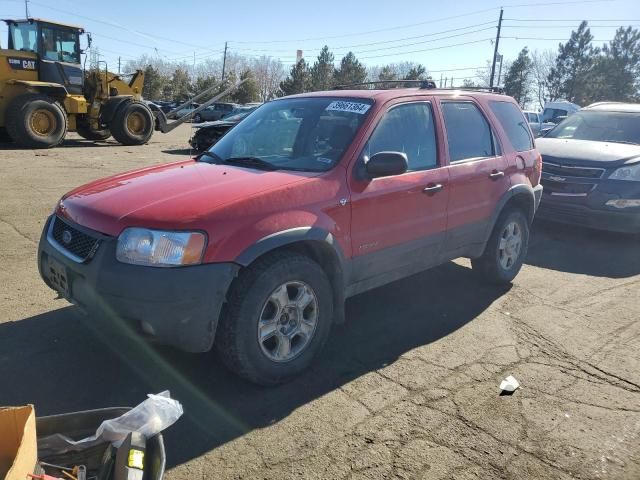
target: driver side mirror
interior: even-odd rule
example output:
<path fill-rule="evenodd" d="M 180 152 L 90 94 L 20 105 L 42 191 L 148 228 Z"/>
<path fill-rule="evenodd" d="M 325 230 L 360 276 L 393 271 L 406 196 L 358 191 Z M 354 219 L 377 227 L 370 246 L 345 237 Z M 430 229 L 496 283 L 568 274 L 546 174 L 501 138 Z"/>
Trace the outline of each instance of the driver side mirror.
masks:
<path fill-rule="evenodd" d="M 399 152 L 388 151 L 374 154 L 365 164 L 367 173 L 370 178 L 374 178 L 398 175 L 405 173 L 408 169 L 408 160 L 405 153 Z"/>

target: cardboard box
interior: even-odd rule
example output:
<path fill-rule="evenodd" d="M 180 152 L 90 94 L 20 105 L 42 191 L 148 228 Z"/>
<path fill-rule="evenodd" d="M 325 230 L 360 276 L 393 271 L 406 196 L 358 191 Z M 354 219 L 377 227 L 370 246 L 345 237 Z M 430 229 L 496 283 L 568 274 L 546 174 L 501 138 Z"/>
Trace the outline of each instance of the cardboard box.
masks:
<path fill-rule="evenodd" d="M 34 409 L 32 405 L 20 407 L 0 407 L 0 480 L 28 480 L 27 473 L 33 473 L 37 460 L 37 442 Z"/>

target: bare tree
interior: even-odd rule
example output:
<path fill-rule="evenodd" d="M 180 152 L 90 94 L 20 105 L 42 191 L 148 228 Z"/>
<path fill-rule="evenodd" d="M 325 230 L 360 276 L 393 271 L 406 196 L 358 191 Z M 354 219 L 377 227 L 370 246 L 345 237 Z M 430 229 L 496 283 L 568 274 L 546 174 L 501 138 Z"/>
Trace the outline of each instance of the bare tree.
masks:
<path fill-rule="evenodd" d="M 552 50 L 546 49 L 548 50 L 540 51 L 536 50 L 531 53 L 532 65 L 533 88 L 539 108 L 543 109 L 546 102 L 550 100 L 548 79 L 552 68 L 555 64 L 556 55 Z"/>
<path fill-rule="evenodd" d="M 261 101 L 267 101 L 277 96 L 280 83 L 285 78 L 285 71 L 281 61 L 271 57 L 263 56 L 252 60 L 251 68 L 258 86 Z"/>

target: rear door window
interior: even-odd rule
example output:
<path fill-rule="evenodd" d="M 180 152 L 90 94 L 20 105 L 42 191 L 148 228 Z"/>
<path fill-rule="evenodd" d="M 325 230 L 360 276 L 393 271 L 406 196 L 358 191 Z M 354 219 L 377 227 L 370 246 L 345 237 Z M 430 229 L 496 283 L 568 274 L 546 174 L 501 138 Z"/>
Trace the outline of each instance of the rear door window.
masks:
<path fill-rule="evenodd" d="M 428 102 L 404 104 L 393 107 L 386 113 L 376 128 L 365 148 L 365 154 L 369 157 L 376 153 L 387 151 L 402 152 L 407 155 L 409 171 L 413 171 L 430 169 L 437 166 L 437 151 L 435 129 L 432 108 Z"/>
<path fill-rule="evenodd" d="M 534 149 L 533 139 L 531 135 L 529 127 L 521 110 L 514 104 L 510 102 L 490 101 L 489 104 L 491 109 L 498 119 L 508 137 L 510 142 L 516 151 L 521 152 Z"/>
<path fill-rule="evenodd" d="M 494 138 L 488 122 L 477 106 L 469 101 L 446 101 L 441 104 L 446 126 L 450 160 L 452 162 L 462 161 L 476 158 L 493 157 L 496 151 Z"/>

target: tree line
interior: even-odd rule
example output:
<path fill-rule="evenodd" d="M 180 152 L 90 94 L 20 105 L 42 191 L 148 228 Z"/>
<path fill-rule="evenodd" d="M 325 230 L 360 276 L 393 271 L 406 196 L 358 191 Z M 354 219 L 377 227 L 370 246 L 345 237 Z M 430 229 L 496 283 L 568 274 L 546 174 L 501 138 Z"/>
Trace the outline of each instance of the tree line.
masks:
<path fill-rule="evenodd" d="M 197 64 L 177 63 L 146 55 L 127 63 L 126 70 L 144 69 L 145 73 L 144 97 L 151 100 L 183 101 L 215 85 L 220 92 L 240 79 L 248 79 L 244 84 L 233 92 L 227 100 L 242 103 L 265 101 L 281 96 L 330 89 L 336 86 L 362 83 L 368 81 L 418 80 L 430 78 L 427 66 L 413 62 L 401 62 L 367 67 L 350 51 L 338 63 L 328 46 L 324 46 L 313 62 L 301 59 L 286 71 L 280 60 L 265 56 L 255 58 L 229 53 L 224 64 L 220 58 L 204 58 Z M 595 46 L 587 22 L 583 21 L 566 42 L 558 45 L 557 52 L 550 50 L 532 52 L 525 46 L 512 62 L 505 61 L 502 85 L 507 94 L 514 97 L 522 107 L 543 109 L 545 102 L 562 99 L 583 105 L 602 100 L 621 101 L 640 101 L 640 31 L 631 27 L 619 28 L 611 41 L 601 46 Z M 487 87 L 489 66 L 462 82 L 462 87 Z"/>
<path fill-rule="evenodd" d="M 546 102 L 561 99 L 583 106 L 600 101 L 611 101 L 634 102 L 640 101 L 640 31 L 631 27 L 620 27 L 611 41 L 601 46 L 593 46 L 593 36 L 585 20 L 572 33 L 568 41 L 559 44 L 557 54 L 551 51 L 531 53 L 527 47 L 523 48 L 508 69 L 504 81 L 504 92 L 513 97 L 524 107 L 536 103 L 542 108 Z"/>

